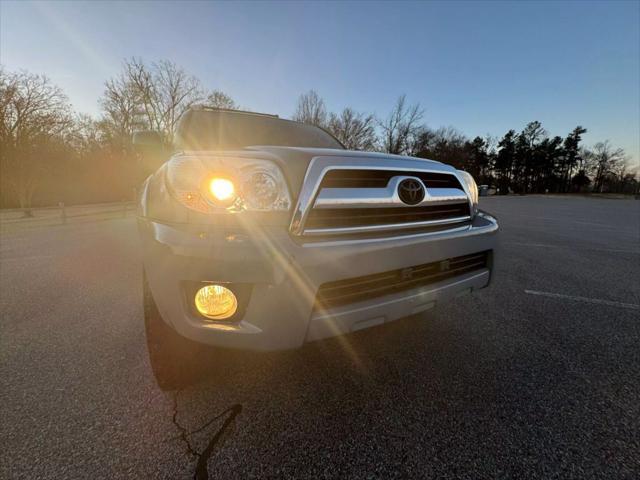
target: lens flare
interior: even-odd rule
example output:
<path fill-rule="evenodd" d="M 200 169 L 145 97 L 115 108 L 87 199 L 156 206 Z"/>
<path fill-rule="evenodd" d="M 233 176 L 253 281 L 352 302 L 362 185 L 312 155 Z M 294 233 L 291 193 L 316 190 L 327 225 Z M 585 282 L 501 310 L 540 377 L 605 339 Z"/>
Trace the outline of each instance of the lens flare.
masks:
<path fill-rule="evenodd" d="M 209 183 L 209 190 L 212 195 L 216 200 L 221 201 L 229 201 L 234 197 L 235 193 L 235 188 L 233 183 L 231 180 L 223 178 L 213 178 Z"/>

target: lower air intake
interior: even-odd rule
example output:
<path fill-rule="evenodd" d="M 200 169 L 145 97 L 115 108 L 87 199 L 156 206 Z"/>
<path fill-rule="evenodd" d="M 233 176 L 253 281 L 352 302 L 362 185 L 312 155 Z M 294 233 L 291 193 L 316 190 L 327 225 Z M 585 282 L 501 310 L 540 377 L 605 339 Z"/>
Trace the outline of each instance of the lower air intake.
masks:
<path fill-rule="evenodd" d="M 487 268 L 490 252 L 486 251 L 479 253 L 452 258 L 444 260 L 386 272 L 321 284 L 316 299 L 316 309 L 326 310 L 348 304 L 371 299 L 416 288 L 425 286 L 448 279 Z"/>

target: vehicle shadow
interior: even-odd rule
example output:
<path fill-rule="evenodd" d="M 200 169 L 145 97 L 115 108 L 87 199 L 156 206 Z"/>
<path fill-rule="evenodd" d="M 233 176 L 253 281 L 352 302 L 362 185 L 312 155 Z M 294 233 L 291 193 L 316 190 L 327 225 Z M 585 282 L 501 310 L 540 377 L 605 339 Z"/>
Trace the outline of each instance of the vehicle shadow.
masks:
<path fill-rule="evenodd" d="M 272 353 L 253 353 L 221 350 L 204 352 L 193 384 L 179 392 L 177 406 L 182 424 L 193 435 L 188 437 L 197 452 L 199 465 L 206 465 L 214 451 L 222 446 L 221 440 L 211 449 L 213 439 L 227 438 L 241 450 L 252 444 L 260 451 L 274 453 L 280 446 L 292 443 L 336 453 L 336 449 L 357 450 L 354 445 L 363 444 L 376 451 L 391 442 L 399 446 L 424 436 L 421 426 L 423 416 L 434 418 L 446 415 L 454 408 L 464 409 L 467 401 L 475 403 L 494 398 L 490 381 L 468 383 L 461 380 L 471 376 L 479 343 L 441 315 L 427 312 L 353 334 L 307 344 L 298 350 Z M 304 461 L 291 459 L 291 474 L 304 476 L 310 472 Z M 223 425 L 231 408 L 236 408 L 233 425 Z M 357 464 L 342 458 L 340 453 L 336 460 L 349 468 L 357 468 Z M 216 458 L 215 465 L 234 461 L 221 453 Z M 390 461 L 402 468 L 402 455 L 396 452 Z M 446 397 L 467 398 L 452 405 Z M 201 469 L 199 478 L 207 478 Z M 379 435 L 382 440 L 375 440 L 372 436 Z"/>
<path fill-rule="evenodd" d="M 275 381 L 289 383 L 293 382 L 314 385 L 323 380 L 361 384 L 402 376 L 403 361 L 409 361 L 408 353 L 427 346 L 410 332 L 417 327 L 422 334 L 433 330 L 427 325 L 430 320 L 429 314 L 423 314 L 404 318 L 395 322 L 342 336 L 308 343 L 298 349 L 278 352 L 253 352 L 223 349 L 206 349 L 199 353 L 200 361 L 185 387 L 197 390 L 210 388 L 223 389 L 246 388 L 251 384 L 257 389 Z"/>

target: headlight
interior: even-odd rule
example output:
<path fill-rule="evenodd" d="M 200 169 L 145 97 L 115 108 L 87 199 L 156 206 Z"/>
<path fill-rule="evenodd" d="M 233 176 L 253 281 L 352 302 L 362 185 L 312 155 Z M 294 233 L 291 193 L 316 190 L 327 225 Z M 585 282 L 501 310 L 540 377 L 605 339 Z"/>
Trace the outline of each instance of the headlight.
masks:
<path fill-rule="evenodd" d="M 476 183 L 472 175 L 467 172 L 459 170 L 457 171 L 464 182 L 470 195 L 472 201 L 473 207 L 472 215 L 477 214 L 478 204 L 478 188 Z"/>
<path fill-rule="evenodd" d="M 278 181 L 271 175 L 267 172 L 261 171 L 257 171 L 250 175 L 243 186 L 243 190 L 247 204 L 252 207 L 260 210 L 267 209 L 276 203 L 279 195 Z"/>
<path fill-rule="evenodd" d="M 235 187 L 232 181 L 228 179 L 224 178 L 217 178 L 213 177 L 209 182 L 209 192 L 215 200 L 222 202 L 229 201 L 233 200 L 235 196 Z"/>
<path fill-rule="evenodd" d="M 167 171 L 167 185 L 172 195 L 188 208 L 204 213 L 213 213 L 223 211 L 240 211 L 244 210 L 267 211 L 285 211 L 290 208 L 291 202 L 286 182 L 281 171 L 274 163 L 267 160 L 224 157 L 177 156 L 169 161 Z"/>

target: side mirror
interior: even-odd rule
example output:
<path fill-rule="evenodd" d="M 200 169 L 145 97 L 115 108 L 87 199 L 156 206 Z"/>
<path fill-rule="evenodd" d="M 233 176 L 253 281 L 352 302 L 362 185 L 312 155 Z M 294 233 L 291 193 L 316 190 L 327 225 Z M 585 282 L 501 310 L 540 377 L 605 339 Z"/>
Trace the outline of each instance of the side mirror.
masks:
<path fill-rule="evenodd" d="M 158 169 L 170 156 L 170 152 L 166 147 L 159 132 L 151 131 L 138 131 L 133 134 L 132 142 L 136 151 L 141 170 L 141 176 L 144 178 Z"/>

